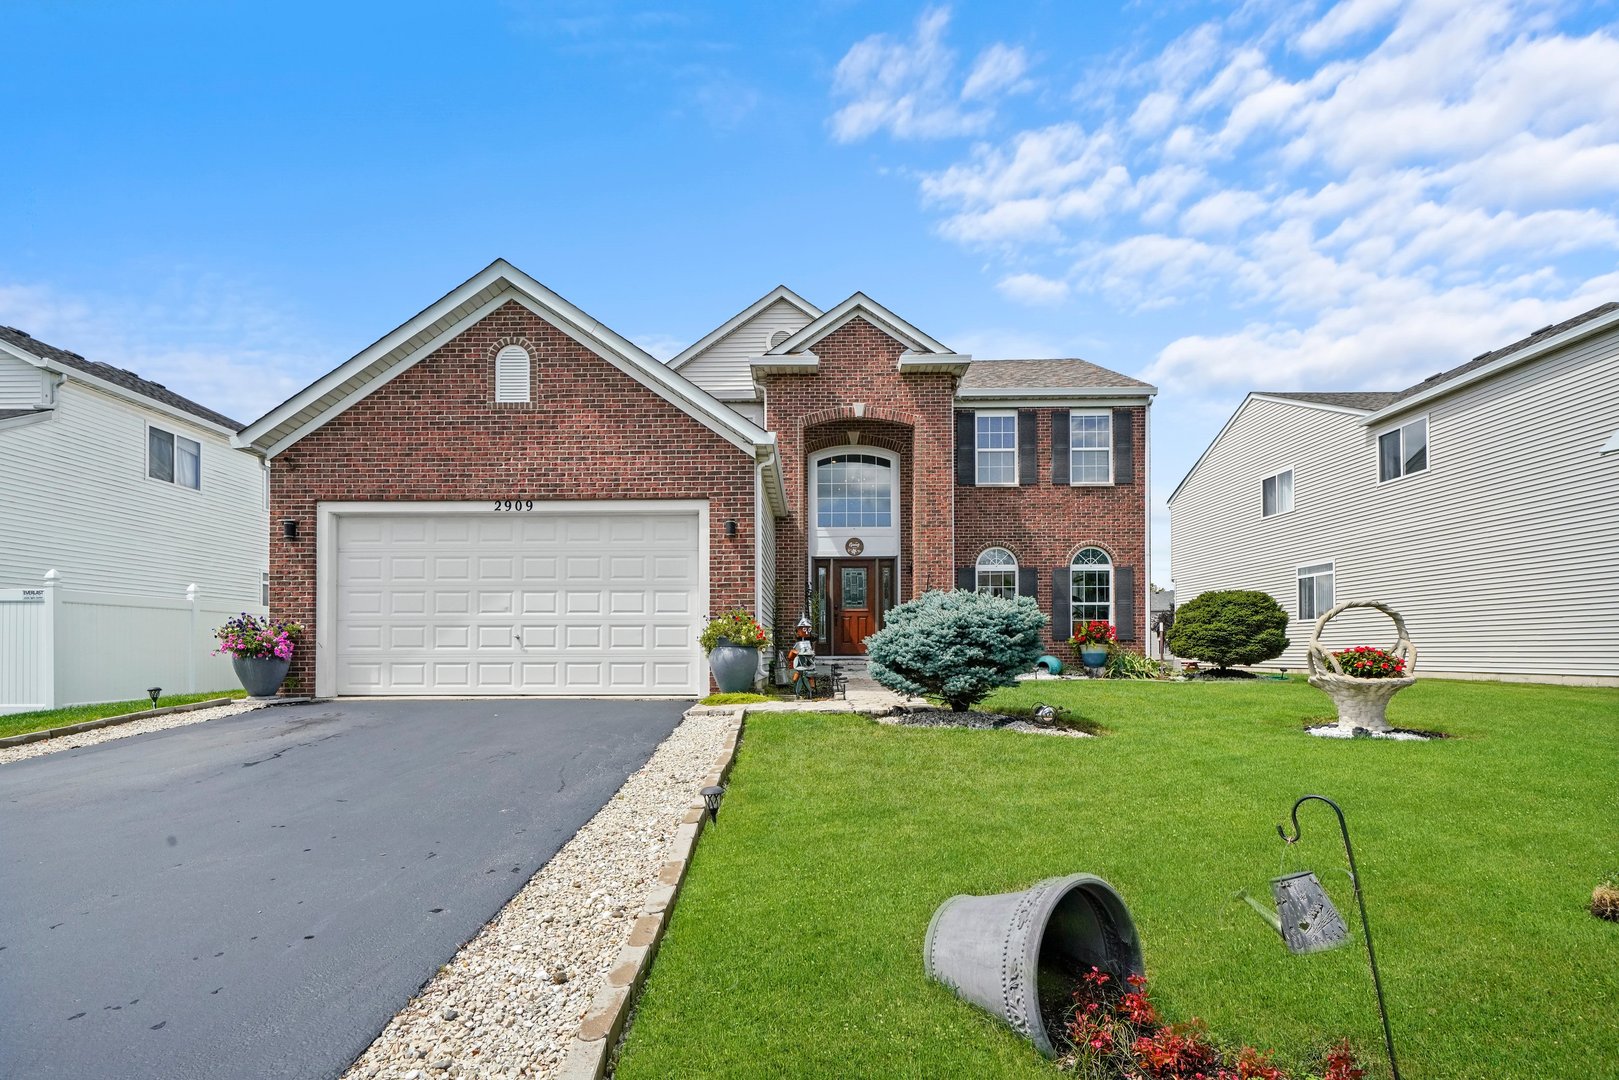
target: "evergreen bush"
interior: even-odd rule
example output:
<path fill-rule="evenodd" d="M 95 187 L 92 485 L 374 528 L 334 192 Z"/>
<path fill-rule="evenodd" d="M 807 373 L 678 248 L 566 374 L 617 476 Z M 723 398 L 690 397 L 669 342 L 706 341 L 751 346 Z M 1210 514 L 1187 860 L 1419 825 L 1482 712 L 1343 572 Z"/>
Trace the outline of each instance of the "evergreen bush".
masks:
<path fill-rule="evenodd" d="M 1046 651 L 1042 633 L 1049 621 L 1032 597 L 1001 598 L 987 593 L 959 590 L 929 592 L 889 610 L 884 628 L 866 640 L 871 676 L 883 685 L 900 693 L 944 699 L 954 711 L 964 711 L 999 687 L 1014 685 L 1016 675 L 1032 670 L 1037 659 Z"/>
<path fill-rule="evenodd" d="M 1266 592 L 1254 590 L 1206 591 L 1178 608 L 1166 642 L 1177 657 L 1213 663 L 1222 671 L 1236 665 L 1253 665 L 1278 656 L 1291 644 L 1285 634 L 1289 619 L 1283 608 Z"/>

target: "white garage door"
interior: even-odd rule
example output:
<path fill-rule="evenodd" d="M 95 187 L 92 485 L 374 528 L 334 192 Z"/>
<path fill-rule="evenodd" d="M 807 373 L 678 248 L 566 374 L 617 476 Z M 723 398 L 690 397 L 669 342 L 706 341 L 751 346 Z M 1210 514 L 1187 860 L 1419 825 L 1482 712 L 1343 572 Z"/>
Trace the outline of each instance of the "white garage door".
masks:
<path fill-rule="evenodd" d="M 698 692 L 699 534 L 696 513 L 554 513 L 534 512 L 387 516 L 347 515 L 337 518 L 335 601 L 337 693 L 354 695 L 689 694 Z"/>

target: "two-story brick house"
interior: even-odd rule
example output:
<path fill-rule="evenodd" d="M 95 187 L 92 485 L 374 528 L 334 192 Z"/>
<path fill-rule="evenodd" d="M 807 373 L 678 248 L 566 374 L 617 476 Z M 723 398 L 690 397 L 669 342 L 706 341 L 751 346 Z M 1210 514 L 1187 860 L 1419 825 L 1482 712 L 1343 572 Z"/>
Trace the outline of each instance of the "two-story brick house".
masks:
<path fill-rule="evenodd" d="M 740 607 L 785 626 L 813 612 L 827 654 L 858 655 L 890 606 L 931 589 L 982 588 L 1035 596 L 1053 619 L 1053 647 L 1068 636 L 1071 618 L 1108 617 L 1131 644 L 1146 633 L 1148 385 L 1078 360 L 980 361 L 958 354 L 859 292 L 825 312 L 782 287 L 770 292 L 665 365 L 504 261 L 497 262 L 246 429 L 237 442 L 272 461 L 271 609 L 311 625 L 313 644 L 295 660 L 296 687 L 319 694 L 697 694 L 708 682 L 697 638 L 705 614 Z"/>

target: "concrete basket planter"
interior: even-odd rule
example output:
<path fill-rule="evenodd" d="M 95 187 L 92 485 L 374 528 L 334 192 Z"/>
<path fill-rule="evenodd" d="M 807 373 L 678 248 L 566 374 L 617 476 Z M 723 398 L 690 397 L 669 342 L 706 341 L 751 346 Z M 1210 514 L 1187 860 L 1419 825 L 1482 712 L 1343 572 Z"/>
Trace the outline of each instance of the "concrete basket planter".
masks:
<path fill-rule="evenodd" d="M 925 973 L 953 988 L 959 996 L 998 1016 L 1048 1057 L 1059 1053 L 1046 1019 L 1068 1005 L 1068 998 L 1080 977 L 1094 966 L 1120 979 L 1145 973 L 1138 935 L 1129 910 L 1117 892 L 1102 878 L 1082 873 L 1044 880 L 1021 892 L 951 898 L 937 909 L 927 930 L 924 947 Z"/>
<path fill-rule="evenodd" d="M 1406 626 L 1398 613 L 1383 603 L 1372 600 L 1347 602 L 1337 605 L 1317 619 L 1306 655 L 1309 684 L 1327 693 L 1336 707 L 1339 727 L 1346 730 L 1361 728 L 1374 732 L 1386 732 L 1391 730 L 1386 718 L 1387 704 L 1394 694 L 1415 683 L 1416 648 L 1409 639 Z M 1396 678 L 1360 678 L 1345 674 L 1337 660 L 1320 640 L 1329 621 L 1344 611 L 1355 608 L 1368 608 L 1383 612 L 1394 622 L 1398 640 L 1389 654 L 1404 659 L 1406 675 Z"/>

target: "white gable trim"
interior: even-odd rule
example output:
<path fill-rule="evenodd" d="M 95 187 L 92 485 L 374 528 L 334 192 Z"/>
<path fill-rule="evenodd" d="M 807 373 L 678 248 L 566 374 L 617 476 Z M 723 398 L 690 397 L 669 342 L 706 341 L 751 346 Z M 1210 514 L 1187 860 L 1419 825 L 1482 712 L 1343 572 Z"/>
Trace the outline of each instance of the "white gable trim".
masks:
<path fill-rule="evenodd" d="M 501 258 L 378 341 L 248 426 L 233 442 L 238 447 L 255 447 L 273 458 L 433 352 L 464 329 L 510 301 L 519 303 L 584 347 L 748 453 L 770 440 L 765 432 L 615 332 Z M 389 357 L 455 310 L 492 286 L 503 290 L 435 334 L 435 338 L 410 352 Z M 339 391 L 343 395 L 303 421 L 296 421 L 297 415 Z M 362 378 L 375 364 L 379 369 L 373 379 Z"/>
<path fill-rule="evenodd" d="M 860 292 L 856 292 L 831 310 L 824 313 L 780 344 L 764 353 L 767 358 L 806 351 L 817 342 L 857 317 L 864 317 L 884 332 L 906 344 L 912 352 L 955 355 L 952 350 Z"/>
<path fill-rule="evenodd" d="M 668 361 L 668 367 L 677 370 L 778 301 L 785 301 L 796 307 L 812 320 L 822 316 L 822 311 L 785 286 L 780 285 L 753 303 Z"/>
<path fill-rule="evenodd" d="M 38 368 L 97 389 L 109 395 L 146 410 L 233 438 L 235 434 L 234 428 L 216 423 L 203 417 L 76 368 L 34 355 L 8 342 L 0 341 L 0 351 Z"/>

